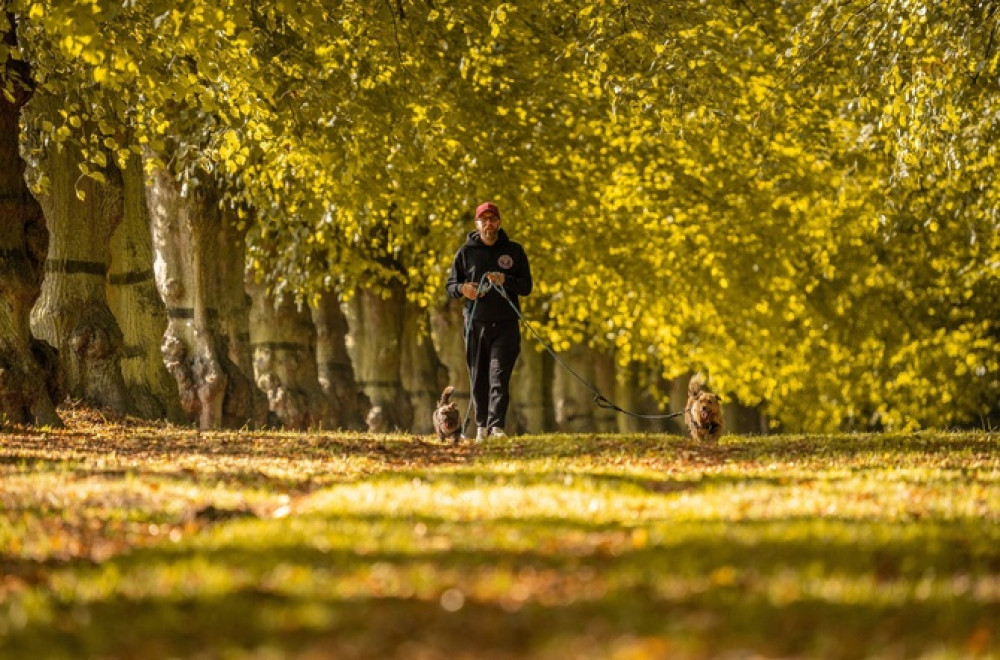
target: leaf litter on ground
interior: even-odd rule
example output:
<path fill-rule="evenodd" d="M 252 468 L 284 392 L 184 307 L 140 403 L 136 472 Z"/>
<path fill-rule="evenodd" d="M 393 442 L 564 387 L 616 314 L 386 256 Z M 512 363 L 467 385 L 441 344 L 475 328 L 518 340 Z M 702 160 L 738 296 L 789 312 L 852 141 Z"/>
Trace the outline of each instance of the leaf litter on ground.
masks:
<path fill-rule="evenodd" d="M 321 432 L 203 431 L 108 416 L 80 407 L 65 411 L 66 429 L 9 428 L 0 438 L 0 655 L 135 657 L 140 654 L 257 657 L 267 649 L 281 657 L 705 657 L 727 655 L 846 657 L 988 657 L 1000 648 L 1000 451 L 997 434 L 927 432 L 903 435 L 727 436 L 717 445 L 702 445 L 674 435 L 631 434 L 525 436 L 453 445 L 428 437 Z M 122 629 L 126 611 L 135 625 Z"/>

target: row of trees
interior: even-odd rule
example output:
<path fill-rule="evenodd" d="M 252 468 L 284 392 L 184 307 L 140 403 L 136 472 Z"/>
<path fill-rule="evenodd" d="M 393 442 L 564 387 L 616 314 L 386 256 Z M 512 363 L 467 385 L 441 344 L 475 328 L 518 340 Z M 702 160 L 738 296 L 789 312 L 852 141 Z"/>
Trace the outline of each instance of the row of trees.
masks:
<path fill-rule="evenodd" d="M 191 0 L 7 1 L 3 16 L 0 226 L 0 411 L 10 420 L 55 423 L 59 391 L 133 412 L 214 426 L 274 418 L 290 426 L 355 424 L 369 401 L 381 406 L 403 427 L 446 380 L 462 379 L 457 307 L 443 304 L 442 279 L 478 200 L 498 201 L 508 229 L 527 247 L 538 284 L 524 311 L 548 342 L 566 355 L 579 355 L 605 391 L 617 381 L 666 398 L 669 382 L 701 368 L 715 388 L 788 429 L 978 425 L 999 406 L 1000 221 L 995 169 L 998 85 L 997 8 L 992 2 L 910 0 L 722 3 L 559 1 L 460 3 Z M 555 369 L 528 349 L 520 386 L 528 429 L 545 428 Z"/>

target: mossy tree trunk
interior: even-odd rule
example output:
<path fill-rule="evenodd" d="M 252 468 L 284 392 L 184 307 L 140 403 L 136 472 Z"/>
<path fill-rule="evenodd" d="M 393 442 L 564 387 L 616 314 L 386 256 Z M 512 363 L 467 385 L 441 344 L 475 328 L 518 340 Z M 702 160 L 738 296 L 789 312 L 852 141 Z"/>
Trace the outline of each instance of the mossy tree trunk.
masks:
<path fill-rule="evenodd" d="M 188 418 L 203 429 L 237 428 L 253 422 L 252 383 L 229 358 L 227 340 L 220 327 L 219 304 L 222 295 L 220 265 L 223 260 L 234 258 L 219 239 L 223 221 L 217 204 L 205 190 L 182 194 L 178 184 L 165 168 L 158 164 L 153 168 L 152 179 L 147 192 L 155 257 L 154 271 L 157 288 L 166 306 L 168 321 L 161 348 L 166 367 L 177 383 L 181 404 Z"/>
<path fill-rule="evenodd" d="M 108 302 L 124 335 L 124 350 L 121 362 L 122 377 L 131 394 L 134 413 L 148 419 L 165 418 L 174 423 L 186 422 L 178 395 L 177 384 L 165 368 L 160 346 L 168 322 L 165 306 L 157 291 L 153 274 L 153 249 L 142 162 L 138 156 L 133 156 L 122 175 L 124 200 L 123 220 L 111 237 L 111 260 L 107 284 Z"/>
<path fill-rule="evenodd" d="M 359 289 L 347 305 L 350 330 L 348 346 L 360 385 L 373 406 L 379 406 L 389 429 L 408 430 L 413 422 L 413 409 L 401 380 L 402 339 L 405 295 L 402 285 L 393 283 L 382 293 Z"/>
<path fill-rule="evenodd" d="M 256 383 L 267 395 L 268 407 L 283 427 L 297 430 L 331 427 L 326 399 L 319 385 L 316 355 L 316 334 L 310 312 L 305 306 L 300 307 L 288 298 L 278 302 L 267 293 L 264 285 L 250 283 L 248 287 L 252 301 L 250 316 L 250 333 Z"/>
<path fill-rule="evenodd" d="M 6 422 L 62 426 L 52 400 L 58 398 L 58 370 L 51 347 L 45 350 L 43 344 L 31 336 L 30 312 L 39 294 L 47 238 L 42 209 L 29 191 L 24 178 L 25 165 L 19 153 L 19 121 L 21 108 L 28 99 L 26 91 L 16 88 L 13 101 L 0 93 L 0 427 Z M 0 64 L 25 79 L 28 73 L 25 67 L 9 61 Z M 3 35 L 4 42 L 13 43 L 13 30 Z M 47 355 L 53 360 L 47 363 L 39 361 Z"/>
<path fill-rule="evenodd" d="M 313 323 L 316 330 L 316 357 L 319 384 L 327 401 L 331 427 L 355 430 L 365 430 L 365 414 L 371 403 L 356 382 L 354 369 L 347 348 L 348 322 L 336 294 L 332 292 L 326 292 L 319 297 L 317 305 L 311 311 Z"/>
<path fill-rule="evenodd" d="M 429 319 L 427 311 L 413 303 L 407 302 L 404 315 L 403 342 L 403 358 L 401 362 L 401 376 L 414 413 L 410 431 L 416 434 L 433 434 L 432 413 L 447 382 L 448 370 L 438 357 L 430 334 Z"/>
<path fill-rule="evenodd" d="M 32 311 L 31 320 L 32 331 L 57 349 L 69 396 L 124 414 L 133 412 L 131 396 L 120 370 L 125 338 L 107 303 L 107 277 L 110 259 L 110 236 L 123 217 L 123 196 L 119 180 L 105 185 L 81 174 L 82 153 L 74 144 L 49 144 L 34 150 L 29 177 L 48 180 L 38 195 L 49 231 L 49 243 L 41 294 Z M 57 112 L 60 101 L 44 93 L 36 93 L 24 111 L 50 117 Z"/>

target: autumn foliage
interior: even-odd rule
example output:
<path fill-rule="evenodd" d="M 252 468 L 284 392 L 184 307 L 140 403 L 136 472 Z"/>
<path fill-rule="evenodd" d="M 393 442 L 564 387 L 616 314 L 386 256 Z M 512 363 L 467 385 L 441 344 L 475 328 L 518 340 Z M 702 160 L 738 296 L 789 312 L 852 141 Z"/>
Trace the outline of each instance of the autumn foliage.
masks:
<path fill-rule="evenodd" d="M 494 198 L 533 259 L 538 286 L 525 311 L 558 350 L 582 342 L 613 353 L 620 366 L 643 362 L 671 378 L 702 368 L 731 400 L 759 406 L 787 430 L 884 429 L 987 425 L 1000 400 L 997 139 L 998 13 L 990 2 L 920 0 L 733 3 L 564 1 L 461 3 L 196 0 L 180 6 L 166 0 L 74 2 L 7 0 L 7 19 L 16 19 L 21 49 L 0 54 L 29 62 L 34 83 L 67 100 L 62 110 L 25 128 L 42 139 L 78 141 L 89 157 L 80 174 L 102 181 L 111 165 L 125 166 L 129 152 L 168 155 L 177 178 L 192 188 L 210 181 L 248 229 L 249 264 L 275 291 L 310 299 L 324 290 L 404 284 L 409 298 L 427 307 L 440 299 L 444 271 L 476 202 Z"/>

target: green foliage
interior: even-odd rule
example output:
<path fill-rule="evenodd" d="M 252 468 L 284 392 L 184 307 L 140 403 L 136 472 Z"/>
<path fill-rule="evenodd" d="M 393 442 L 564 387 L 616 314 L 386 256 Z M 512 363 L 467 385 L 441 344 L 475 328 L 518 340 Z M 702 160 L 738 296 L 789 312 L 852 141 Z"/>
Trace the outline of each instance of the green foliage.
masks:
<path fill-rule="evenodd" d="M 735 437 L 708 446 L 657 435 L 523 437 L 456 447 L 412 437 L 315 434 L 198 433 L 166 427 L 92 425 L 68 414 L 69 430 L 6 433 L 0 443 L 0 536 L 4 574 L 0 589 L 0 655 L 15 657 L 294 656 L 408 657 L 414 655 L 517 657 L 713 657 L 747 653 L 783 657 L 988 657 L 1000 651 L 1000 456 L 997 436 L 983 433 Z"/>
<path fill-rule="evenodd" d="M 82 174 L 98 178 L 132 151 L 169 166 L 186 187 L 217 187 L 248 227 L 249 265 L 275 292 L 309 298 L 328 288 L 380 287 L 401 280 L 412 299 L 426 306 L 441 303 L 444 274 L 477 202 L 490 197 L 500 204 L 507 227 L 528 249 L 538 283 L 524 310 L 558 349 L 583 342 L 614 352 L 619 364 L 654 363 L 669 377 L 705 369 L 716 389 L 765 411 L 786 429 L 907 428 L 979 423 L 999 402 L 1000 204 L 996 177 L 998 13 L 992 3 L 916 0 L 741 4 L 673 2 L 615 3 L 566 1 L 461 3 L 192 0 L 180 6 L 166 0 L 65 2 L 13 0 L 22 51 L 38 83 L 67 103 L 58 114 L 36 116 L 27 141 L 77 140 L 89 161 Z"/>

